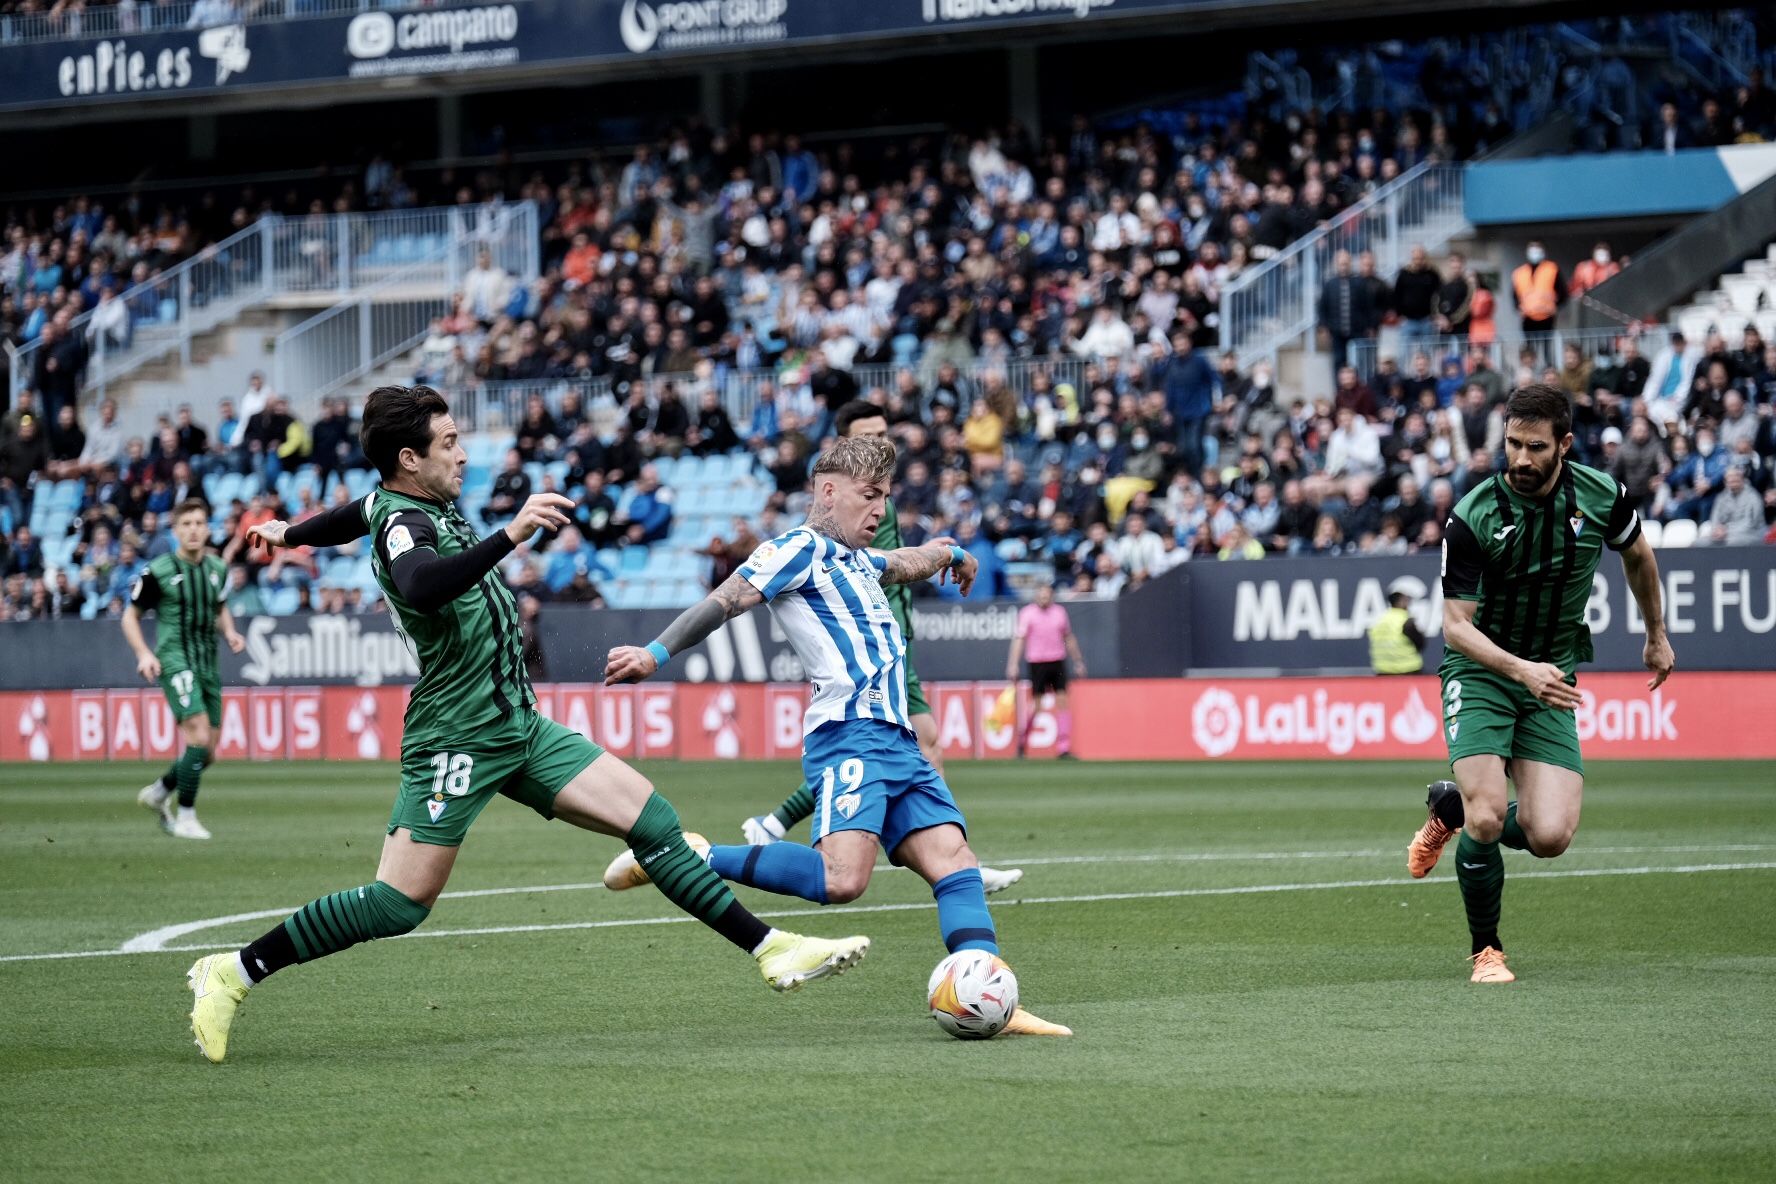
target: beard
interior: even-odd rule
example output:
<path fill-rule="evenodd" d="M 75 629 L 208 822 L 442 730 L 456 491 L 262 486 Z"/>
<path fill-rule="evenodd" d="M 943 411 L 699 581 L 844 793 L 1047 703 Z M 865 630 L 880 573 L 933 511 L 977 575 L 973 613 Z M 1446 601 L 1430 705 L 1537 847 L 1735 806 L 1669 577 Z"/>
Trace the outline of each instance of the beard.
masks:
<path fill-rule="evenodd" d="M 1514 466 L 1507 472 L 1508 479 L 1518 493 L 1527 495 L 1532 494 L 1546 486 L 1557 469 L 1561 459 L 1557 455 L 1545 467 L 1529 466 Z"/>

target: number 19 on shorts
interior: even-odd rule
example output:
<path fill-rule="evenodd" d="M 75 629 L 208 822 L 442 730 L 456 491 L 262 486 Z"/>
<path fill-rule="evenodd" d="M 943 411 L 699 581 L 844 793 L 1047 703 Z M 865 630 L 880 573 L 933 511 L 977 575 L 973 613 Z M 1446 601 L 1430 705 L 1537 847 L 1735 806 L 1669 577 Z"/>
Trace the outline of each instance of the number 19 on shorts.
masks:
<path fill-rule="evenodd" d="M 835 809 L 846 819 L 850 819 L 860 807 L 862 800 L 859 791 L 865 779 L 865 764 L 860 758 L 849 758 L 837 766 L 826 766 L 822 772 L 822 801 L 825 807 L 825 817 L 829 819 L 831 811 Z M 845 790 L 835 797 L 835 789 L 840 782 Z M 823 831 L 830 829 L 828 825 L 823 825 Z"/>
<path fill-rule="evenodd" d="M 1457 738 L 1459 726 L 1458 715 L 1462 706 L 1462 681 L 1452 678 L 1443 689 L 1448 740 L 1452 742 Z"/>

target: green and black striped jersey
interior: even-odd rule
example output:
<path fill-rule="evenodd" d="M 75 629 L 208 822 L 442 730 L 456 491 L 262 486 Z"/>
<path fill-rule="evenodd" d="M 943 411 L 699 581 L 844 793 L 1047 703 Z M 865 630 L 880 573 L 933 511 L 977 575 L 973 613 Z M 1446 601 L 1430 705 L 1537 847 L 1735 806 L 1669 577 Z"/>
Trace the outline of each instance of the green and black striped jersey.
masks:
<path fill-rule="evenodd" d="M 201 676 L 215 676 L 217 669 L 216 621 L 225 604 L 226 567 L 219 558 L 205 553 L 195 564 L 184 561 L 174 551 L 154 558 L 132 587 L 131 604 L 140 612 L 154 611 L 157 619 L 155 652 L 164 674 L 189 670 Z"/>
<path fill-rule="evenodd" d="M 404 554 L 432 550 L 442 559 L 461 554 L 481 542 L 455 506 L 379 487 L 363 501 L 363 515 L 373 538 L 373 572 L 392 609 L 399 627 L 414 650 L 422 674 L 409 699 L 404 726 L 404 743 L 420 746 L 459 741 L 485 723 L 534 706 L 535 699 L 522 659 L 522 644 L 515 602 L 492 562 L 467 590 L 437 605 L 420 609 L 401 591 L 392 569 Z"/>
<path fill-rule="evenodd" d="M 1444 530 L 1442 585 L 1444 599 L 1479 601 L 1474 624 L 1501 649 L 1527 660 L 1555 664 L 1570 676 L 1594 655 L 1585 615 L 1596 568 L 1605 547 L 1619 551 L 1633 544 L 1640 533 L 1640 522 L 1623 486 L 1598 470 L 1566 461 L 1550 495 L 1534 501 L 1515 492 L 1501 473 L 1472 488 L 1456 507 Z M 1444 674 L 1484 670 L 1477 662 L 1449 648 L 1440 667 Z"/>

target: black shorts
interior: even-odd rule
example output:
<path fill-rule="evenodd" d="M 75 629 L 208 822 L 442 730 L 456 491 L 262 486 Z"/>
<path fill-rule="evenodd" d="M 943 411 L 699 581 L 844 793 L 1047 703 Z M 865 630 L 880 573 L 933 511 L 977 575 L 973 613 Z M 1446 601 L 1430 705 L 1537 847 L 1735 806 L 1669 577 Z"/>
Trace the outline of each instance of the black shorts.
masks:
<path fill-rule="evenodd" d="M 1039 697 L 1047 693 L 1066 691 L 1068 683 L 1066 662 L 1062 660 L 1047 662 L 1029 662 L 1029 671 L 1033 695 Z"/>

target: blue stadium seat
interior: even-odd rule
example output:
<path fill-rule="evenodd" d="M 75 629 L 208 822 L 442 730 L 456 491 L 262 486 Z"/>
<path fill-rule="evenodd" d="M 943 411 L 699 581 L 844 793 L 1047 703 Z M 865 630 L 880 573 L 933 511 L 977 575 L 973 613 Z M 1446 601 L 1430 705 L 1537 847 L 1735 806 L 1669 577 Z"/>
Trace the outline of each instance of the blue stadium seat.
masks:
<path fill-rule="evenodd" d="M 649 559 L 649 548 L 632 546 L 621 549 L 620 571 L 626 577 L 633 578 L 640 575 L 646 567 Z"/>
<path fill-rule="evenodd" d="M 565 487 L 569 470 L 568 462 L 562 461 L 547 462 L 544 468 L 545 475 L 554 478 L 558 488 Z"/>
<path fill-rule="evenodd" d="M 275 616 L 287 616 L 296 612 L 300 604 L 299 591 L 293 587 L 279 587 L 265 594 L 262 598 L 268 614 Z"/>

